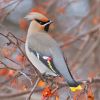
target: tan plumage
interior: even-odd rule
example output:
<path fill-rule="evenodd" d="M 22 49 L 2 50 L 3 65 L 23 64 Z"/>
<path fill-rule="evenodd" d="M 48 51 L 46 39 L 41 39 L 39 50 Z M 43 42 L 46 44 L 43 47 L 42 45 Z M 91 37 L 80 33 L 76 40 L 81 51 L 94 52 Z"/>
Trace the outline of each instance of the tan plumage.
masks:
<path fill-rule="evenodd" d="M 32 20 L 29 27 L 28 31 L 28 35 L 27 35 L 25 47 L 26 49 L 26 53 L 29 59 L 36 68 L 43 74 L 45 73 L 46 74 L 56 76 L 58 75 L 55 72 L 58 71 L 60 74 L 59 75 L 62 75 L 65 79 L 69 85 L 73 87 L 78 86 L 78 84 L 74 79 L 71 74 L 67 64 L 65 62 L 64 57 L 61 50 L 60 49 L 60 48 L 56 41 L 50 36 L 49 36 L 47 32 L 49 28 L 49 25 L 53 22 L 48 19 L 48 18 L 41 14 L 36 12 L 32 12 L 34 13 L 31 13 L 24 18 L 27 18 L 28 20 Z M 35 54 L 34 51 L 39 53 L 41 55 L 49 57 L 52 57 L 54 65 L 53 68 L 54 66 L 57 70 L 53 71 L 48 68 L 43 62 L 38 59 Z"/>

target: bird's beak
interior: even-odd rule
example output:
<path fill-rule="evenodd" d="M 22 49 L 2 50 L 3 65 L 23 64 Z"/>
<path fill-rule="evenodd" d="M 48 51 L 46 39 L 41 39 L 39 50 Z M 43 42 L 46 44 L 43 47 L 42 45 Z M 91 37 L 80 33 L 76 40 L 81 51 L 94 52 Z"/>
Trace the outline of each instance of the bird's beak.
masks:
<path fill-rule="evenodd" d="M 44 26 L 44 30 L 47 32 L 48 32 L 50 24 L 54 22 L 50 20 L 50 22 L 49 20 L 46 24 L 42 25 Z"/>
<path fill-rule="evenodd" d="M 42 26 L 47 26 L 51 24 L 52 23 L 54 22 L 50 20 L 51 21 L 49 21 L 45 24 Z"/>

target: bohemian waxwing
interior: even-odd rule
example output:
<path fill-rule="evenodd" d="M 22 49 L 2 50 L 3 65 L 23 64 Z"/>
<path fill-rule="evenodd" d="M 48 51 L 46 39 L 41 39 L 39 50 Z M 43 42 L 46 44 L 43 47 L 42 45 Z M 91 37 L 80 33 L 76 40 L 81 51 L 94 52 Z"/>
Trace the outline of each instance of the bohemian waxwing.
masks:
<path fill-rule="evenodd" d="M 66 63 L 62 52 L 59 46 L 55 40 L 50 36 L 48 35 L 49 25 L 53 22 L 46 17 L 40 13 L 38 12 L 32 12 L 30 13 L 25 17 L 26 19 L 31 21 L 28 31 L 28 32 L 25 45 L 26 54 L 29 59 L 34 66 L 39 70 L 41 74 L 56 76 L 59 75 L 59 76 L 63 76 L 66 82 L 67 82 L 70 87 L 76 87 L 80 84 L 79 83 L 75 81 L 69 69 L 67 64 Z"/>

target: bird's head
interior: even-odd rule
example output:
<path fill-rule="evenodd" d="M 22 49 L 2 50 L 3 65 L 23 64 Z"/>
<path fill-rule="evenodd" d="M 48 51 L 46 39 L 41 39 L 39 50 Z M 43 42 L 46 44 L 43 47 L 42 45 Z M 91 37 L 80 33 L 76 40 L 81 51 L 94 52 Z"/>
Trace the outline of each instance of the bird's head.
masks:
<path fill-rule="evenodd" d="M 48 32 L 50 24 L 53 22 L 50 20 L 45 16 L 41 13 L 37 12 L 32 12 L 30 13 L 23 18 L 27 18 L 25 19 L 32 21 L 32 23 L 36 29 L 37 29 Z"/>

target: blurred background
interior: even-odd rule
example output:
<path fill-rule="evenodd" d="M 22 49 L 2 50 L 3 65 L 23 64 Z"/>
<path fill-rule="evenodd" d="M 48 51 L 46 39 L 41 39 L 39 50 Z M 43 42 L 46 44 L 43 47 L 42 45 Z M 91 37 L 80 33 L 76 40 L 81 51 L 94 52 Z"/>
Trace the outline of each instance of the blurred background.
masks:
<path fill-rule="evenodd" d="M 6 39 L 9 37 L 15 42 L 16 37 L 15 39 L 11 34 L 9 36 L 6 34 L 11 33 L 19 39 L 20 39 L 25 42 L 26 34 L 27 36 L 27 31 L 29 24 L 29 22 L 24 19 L 24 16 L 28 14 L 31 11 L 40 11 L 44 14 L 49 18 L 55 22 L 50 26 L 50 30 L 49 33 L 59 44 L 61 48 L 64 53 L 65 58 L 67 58 L 67 61 L 70 69 L 72 73 L 76 80 L 85 80 L 93 78 L 100 77 L 100 25 L 100 0 L 0 0 L 0 33 L 4 34 L 6 37 L 0 34 L 0 82 L 5 84 L 6 80 L 11 79 L 8 77 L 12 77 L 16 73 L 10 69 L 7 73 L 7 69 L 5 69 L 5 65 L 10 66 L 8 67 L 19 69 L 21 68 L 26 73 L 30 74 L 30 77 L 34 80 L 35 80 L 34 75 L 34 70 L 31 69 L 31 64 L 29 67 L 25 67 L 26 63 L 28 63 L 23 57 L 21 52 L 20 51 L 16 46 L 12 45 L 7 45 L 8 40 Z M 16 94 L 24 92 L 26 94 L 30 92 L 26 89 L 31 87 L 30 81 L 25 78 L 25 76 L 22 76 L 17 79 L 12 81 L 6 83 L 8 84 L 0 85 L 0 100 L 6 99 L 13 100 L 25 100 L 25 99 L 27 95 L 23 95 L 22 93 L 19 97 L 19 95 L 9 96 L 9 94 L 14 93 Z M 100 84 L 96 83 L 95 83 L 93 84 L 92 85 L 92 89 L 94 96 L 95 99 L 88 99 L 91 100 L 99 100 L 100 98 Z M 51 98 L 49 99 L 52 100 L 69 100 L 65 98 L 70 94 L 66 88 L 62 88 L 58 91 L 59 99 Z M 41 100 L 41 92 L 37 91 L 39 92 L 33 94 L 32 96 L 33 100 Z M 24 43 L 20 41 L 19 45 L 22 49 L 24 53 Z M 82 97 L 78 99 L 82 100 Z M 41 89 L 38 86 L 39 90 Z M 16 98 L 13 97 L 15 96 Z"/>

